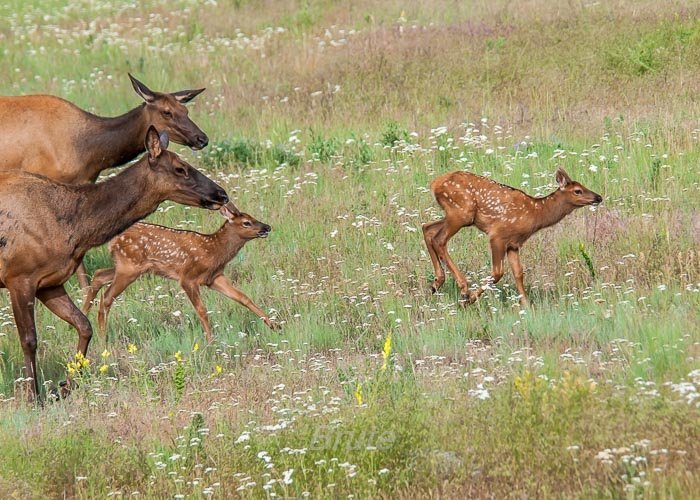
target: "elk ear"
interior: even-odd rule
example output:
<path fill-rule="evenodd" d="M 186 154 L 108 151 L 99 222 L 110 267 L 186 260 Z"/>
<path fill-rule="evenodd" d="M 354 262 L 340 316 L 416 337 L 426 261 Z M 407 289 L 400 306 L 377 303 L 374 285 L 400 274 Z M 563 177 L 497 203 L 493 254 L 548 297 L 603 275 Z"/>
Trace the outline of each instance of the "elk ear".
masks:
<path fill-rule="evenodd" d="M 205 90 L 205 87 L 200 89 L 190 90 L 185 90 L 172 93 L 171 94 L 178 102 L 183 103 L 187 103 L 193 99 Z"/>
<path fill-rule="evenodd" d="M 232 202 L 228 202 L 228 203 L 222 206 L 219 210 L 220 214 L 226 218 L 230 223 L 236 217 L 242 214 L 238 209 Z"/>
<path fill-rule="evenodd" d="M 161 143 L 161 139 L 155 127 L 150 126 L 147 133 L 145 143 L 146 149 L 148 153 L 148 159 L 150 164 L 154 164 L 159 156 L 162 154 L 163 148 Z"/>
<path fill-rule="evenodd" d="M 561 189 L 565 188 L 568 184 L 572 182 L 571 178 L 568 175 L 563 168 L 559 167 L 555 174 L 555 178 Z"/>
<path fill-rule="evenodd" d="M 150 103 L 154 101 L 155 95 L 146 85 L 139 81 L 135 78 L 129 73 L 128 74 L 130 79 L 133 87 L 137 94 L 145 101 Z"/>
<path fill-rule="evenodd" d="M 159 139 L 161 147 L 162 150 L 166 150 L 168 148 L 169 142 L 169 137 L 167 131 L 164 131 L 160 133 Z"/>

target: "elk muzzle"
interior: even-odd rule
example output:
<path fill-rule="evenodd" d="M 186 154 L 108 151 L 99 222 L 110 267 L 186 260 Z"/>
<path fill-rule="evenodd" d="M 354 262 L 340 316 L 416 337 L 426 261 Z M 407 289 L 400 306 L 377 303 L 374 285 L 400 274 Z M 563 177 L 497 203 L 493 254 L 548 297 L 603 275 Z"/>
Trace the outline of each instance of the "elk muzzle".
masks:
<path fill-rule="evenodd" d="M 270 225 L 266 224 L 263 224 L 262 227 L 258 233 L 258 237 L 263 238 L 267 238 L 272 229 Z"/>

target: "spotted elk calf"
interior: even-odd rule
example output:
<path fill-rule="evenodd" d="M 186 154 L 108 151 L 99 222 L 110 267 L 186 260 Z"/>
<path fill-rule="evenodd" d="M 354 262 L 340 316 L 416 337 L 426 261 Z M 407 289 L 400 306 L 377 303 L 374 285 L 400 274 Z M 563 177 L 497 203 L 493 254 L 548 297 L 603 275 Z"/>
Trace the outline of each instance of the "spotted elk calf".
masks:
<path fill-rule="evenodd" d="M 234 286 L 223 274 L 224 267 L 234 258 L 248 241 L 258 238 L 266 238 L 271 231 L 271 227 L 238 210 L 231 202 L 221 207 L 220 212 L 227 220 L 218 231 L 212 234 L 202 234 L 197 232 L 173 229 L 153 224 L 138 223 L 112 240 L 109 245 L 115 268 L 97 270 L 84 300 L 83 312 L 87 313 L 100 288 L 111 282 L 101 300 L 98 318 L 99 327 L 106 334 L 107 317 L 112 303 L 132 282 L 145 273 L 151 273 L 178 281 L 194 306 L 209 341 L 212 337 L 206 308 L 201 299 L 199 287 L 206 286 L 217 291 L 243 305 L 260 317 L 270 329 L 280 328 L 252 300 Z"/>
<path fill-rule="evenodd" d="M 558 168 L 554 177 L 559 186 L 557 190 L 545 197 L 535 198 L 519 190 L 468 172 L 460 171 L 442 175 L 431 182 L 431 189 L 438 203 L 446 213 L 443 219 L 423 225 L 423 234 L 435 271 L 435 277 L 432 287 L 433 293 L 437 292 L 445 280 L 444 263 L 453 275 L 461 291 L 461 300 L 471 305 L 486 289 L 482 287 L 470 292 L 467 281 L 447 252 L 447 242 L 463 227 L 474 225 L 489 237 L 492 260 L 492 281 L 497 284 L 503 274 L 503 261 L 507 255 L 514 277 L 522 305 L 528 304 L 519 252 L 523 244 L 536 232 L 557 223 L 577 208 L 601 203 L 603 197 L 572 180 L 562 168 Z"/>

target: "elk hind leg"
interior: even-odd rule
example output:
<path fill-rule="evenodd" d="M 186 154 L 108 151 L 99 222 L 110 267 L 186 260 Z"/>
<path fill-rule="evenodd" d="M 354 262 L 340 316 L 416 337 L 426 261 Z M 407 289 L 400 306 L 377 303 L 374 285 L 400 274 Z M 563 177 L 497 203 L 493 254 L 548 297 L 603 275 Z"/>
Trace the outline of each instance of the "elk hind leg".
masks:
<path fill-rule="evenodd" d="M 503 265 L 506 253 L 506 245 L 499 240 L 491 240 L 490 244 L 491 248 L 492 264 L 491 284 L 495 284 L 499 282 L 503 275 Z M 477 300 L 484 292 L 487 288 L 485 286 L 481 286 L 474 292 L 469 294 L 466 301 L 471 304 Z"/>
<path fill-rule="evenodd" d="M 34 313 L 34 304 L 36 289 L 30 286 L 14 287 L 8 284 L 7 287 L 10 293 L 11 302 L 15 321 L 21 345 L 24 355 L 26 374 L 26 378 L 32 379 L 32 383 L 30 395 L 30 400 L 38 400 L 39 394 L 39 385 L 37 376 L 36 363 L 37 337 Z"/>
<path fill-rule="evenodd" d="M 435 277 L 431 288 L 432 293 L 436 293 L 445 281 L 445 273 L 441 262 L 434 245 L 434 238 L 440 231 L 444 223 L 444 219 L 424 224 L 422 228 L 424 238 L 434 269 Z"/>
<path fill-rule="evenodd" d="M 515 249 L 508 249 L 507 255 L 515 281 L 517 290 L 520 296 L 520 301 L 521 305 L 525 306 L 529 305 L 529 300 L 526 293 L 524 285 L 524 277 L 523 268 L 519 256 L 519 251 Z"/>
<path fill-rule="evenodd" d="M 467 279 L 454 262 L 447 251 L 447 245 L 449 241 L 464 225 L 446 218 L 442 227 L 434 239 L 434 247 L 438 256 L 446 265 L 449 270 L 453 275 L 457 284 L 460 289 L 460 293 L 463 299 L 469 296 L 468 283 Z"/>

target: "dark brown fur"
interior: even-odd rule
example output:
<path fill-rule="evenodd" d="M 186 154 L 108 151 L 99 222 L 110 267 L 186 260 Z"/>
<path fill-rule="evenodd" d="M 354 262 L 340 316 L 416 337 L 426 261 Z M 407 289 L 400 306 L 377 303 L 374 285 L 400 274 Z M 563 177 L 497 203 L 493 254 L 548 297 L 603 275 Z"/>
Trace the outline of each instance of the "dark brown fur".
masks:
<path fill-rule="evenodd" d="M 492 279 L 495 284 L 503 276 L 503 262 L 507 254 L 515 279 L 517 289 L 524 305 L 528 302 L 524 286 L 524 277 L 519 255 L 520 248 L 533 234 L 543 228 L 554 225 L 577 208 L 602 202 L 602 197 L 569 178 L 561 167 L 555 175 L 560 188 L 544 198 L 534 198 L 519 190 L 468 172 L 460 171 L 442 175 L 431 182 L 431 189 L 438 203 L 446 213 L 442 220 L 423 225 L 424 238 L 435 270 L 435 278 L 432 288 L 434 294 L 446 280 L 442 263 L 446 264 L 460 286 L 462 301 L 473 303 L 484 291 L 483 286 L 471 293 L 466 279 L 453 262 L 447 251 L 447 242 L 463 227 L 474 225 L 489 236 L 492 259 Z"/>
<path fill-rule="evenodd" d="M 89 321 L 77 308 L 66 293 L 63 285 L 73 273 L 87 250 L 104 243 L 140 219 L 153 212 L 162 201 L 169 199 L 183 204 L 215 209 L 228 201 L 225 191 L 173 153 L 166 151 L 167 136 L 160 137 L 152 126 L 146 136 L 148 153 L 132 167 L 103 183 L 77 185 L 59 184 L 43 176 L 21 172 L 0 172 L 0 223 L 0 238 L 7 238 L 6 245 L 0 249 L 0 287 L 7 288 L 10 294 L 14 316 L 25 357 L 26 376 L 33 379 L 32 392 L 38 395 L 38 380 L 36 374 L 36 354 L 37 338 L 34 317 L 34 302 L 37 297 L 55 314 L 75 327 L 79 334 L 78 351 L 86 355 L 92 333 Z"/>

